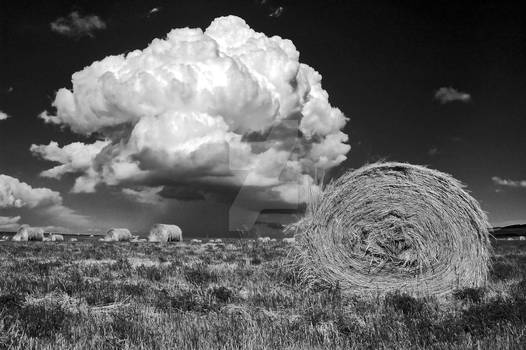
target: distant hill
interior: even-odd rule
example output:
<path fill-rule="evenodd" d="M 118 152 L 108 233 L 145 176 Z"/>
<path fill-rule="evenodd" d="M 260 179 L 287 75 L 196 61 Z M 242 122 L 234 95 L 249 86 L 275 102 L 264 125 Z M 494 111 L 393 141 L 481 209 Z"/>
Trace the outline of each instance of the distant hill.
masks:
<path fill-rule="evenodd" d="M 511 237 L 526 236 L 526 224 L 515 224 L 517 225 L 513 225 L 502 227 L 496 227 L 492 228 L 491 232 L 495 237 L 500 238 Z"/>

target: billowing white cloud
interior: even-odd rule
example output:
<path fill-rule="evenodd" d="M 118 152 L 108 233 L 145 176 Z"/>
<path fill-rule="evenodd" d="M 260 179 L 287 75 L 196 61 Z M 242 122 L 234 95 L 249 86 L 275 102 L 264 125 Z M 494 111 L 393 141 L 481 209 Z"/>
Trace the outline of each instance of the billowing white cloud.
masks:
<path fill-rule="evenodd" d="M 130 194 L 137 188 L 142 192 L 164 186 L 162 193 L 176 193 L 168 188 L 184 185 L 202 186 L 210 190 L 215 186 L 232 187 L 248 186 L 285 201 L 290 201 L 294 191 L 286 187 L 311 182 L 316 169 L 327 169 L 343 162 L 349 149 L 348 136 L 341 131 L 348 120 L 339 109 L 330 105 L 328 93 L 322 88 L 320 74 L 308 65 L 299 62 L 299 53 L 291 41 L 277 36 L 268 37 L 251 29 L 241 18 L 230 16 L 215 19 L 206 30 L 185 28 L 172 30 L 165 39 L 154 39 L 147 48 L 124 55 L 109 56 L 72 75 L 72 89 L 63 88 L 59 90 L 53 103 L 56 113 L 42 112 L 41 117 L 45 122 L 66 126 L 76 133 L 99 136 L 105 140 L 90 145 L 77 143 L 60 148 L 53 142 L 46 146 L 32 145 L 32 151 L 45 159 L 61 163 L 57 167 L 44 171 L 43 176 L 58 177 L 67 172 L 80 172 L 74 192 L 91 192 L 100 184 L 128 188 L 124 192 Z"/>
<path fill-rule="evenodd" d="M 50 23 L 51 30 L 62 35 L 75 38 L 79 38 L 85 36 L 94 37 L 94 32 L 98 30 L 102 30 L 106 28 L 105 22 L 96 15 L 81 16 L 77 11 L 73 11 L 66 17 L 60 17 Z"/>
<path fill-rule="evenodd" d="M 493 178 L 492 176 L 492 181 L 497 185 L 508 187 L 521 188 L 526 188 L 526 180 L 513 180 L 505 179 L 495 176 Z"/>
<path fill-rule="evenodd" d="M 24 207 L 33 208 L 39 206 L 61 204 L 62 199 L 59 193 L 46 188 L 33 188 L 29 185 L 10 176 L 0 174 L 0 208 L 12 207 L 19 208 Z"/>
<path fill-rule="evenodd" d="M 450 103 L 456 101 L 462 102 L 466 103 L 471 101 L 471 95 L 465 92 L 458 91 L 454 88 L 450 87 L 440 87 L 435 93 L 434 98 L 442 104 Z"/>
<path fill-rule="evenodd" d="M 49 214 L 53 221 L 63 225 L 76 227 L 86 225 L 87 221 L 86 217 L 78 214 L 71 209 L 63 205 L 63 200 L 60 194 L 47 188 L 34 188 L 27 184 L 11 176 L 0 174 L 0 209 L 5 208 L 25 208 L 37 210 L 40 213 Z M 3 216 L 4 220 L 10 220 L 9 225 L 19 221 L 20 217 L 11 218 L 7 219 Z"/>
<path fill-rule="evenodd" d="M 31 145 L 30 149 L 33 154 L 50 161 L 56 162 L 62 164 L 42 172 L 40 176 L 59 179 L 66 173 L 74 173 L 81 174 L 75 182 L 72 192 L 93 192 L 95 184 L 90 181 L 90 177 L 96 177 L 96 171 L 92 168 L 95 157 L 101 152 L 103 148 L 111 143 L 108 141 L 97 141 L 92 144 L 85 144 L 81 142 L 77 142 L 66 145 L 62 148 L 55 142 L 51 142 L 47 145 Z"/>
<path fill-rule="evenodd" d="M 8 119 L 10 116 L 4 112 L 0 111 L 0 121 Z"/>

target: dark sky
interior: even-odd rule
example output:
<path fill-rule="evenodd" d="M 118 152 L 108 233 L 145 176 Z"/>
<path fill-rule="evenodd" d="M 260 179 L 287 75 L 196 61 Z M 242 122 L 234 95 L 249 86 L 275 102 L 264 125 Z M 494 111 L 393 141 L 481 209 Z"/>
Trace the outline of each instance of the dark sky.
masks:
<path fill-rule="evenodd" d="M 58 88 L 71 88 L 71 75 L 96 61 L 108 56 L 145 48 L 155 38 L 163 38 L 174 27 L 206 28 L 214 18 L 231 14 L 241 17 L 256 31 L 292 40 L 300 54 L 300 61 L 316 69 L 323 77 L 322 86 L 329 94 L 329 102 L 350 118 L 345 128 L 351 147 L 347 160 L 331 171 L 332 175 L 381 159 L 423 164 L 451 174 L 466 184 L 473 195 L 478 199 L 494 225 L 526 221 L 526 185 L 520 182 L 526 179 L 526 10 L 515 2 L 491 1 L 439 1 L 427 2 L 399 1 L 151 1 L 40 1 L 3 1 L 0 10 L 0 110 L 12 117 L 0 122 L 0 173 L 14 177 L 34 187 L 45 187 L 60 192 L 65 206 L 89 218 L 91 227 L 100 228 L 123 225 L 138 230 L 144 229 L 154 221 L 168 218 L 193 234 L 210 234 L 225 231 L 228 205 L 208 201 L 172 201 L 160 209 L 124 198 L 119 188 L 105 185 L 94 193 L 69 193 L 76 176 L 68 173 L 60 180 L 40 177 L 38 173 L 55 165 L 31 155 L 30 144 L 48 144 L 52 139 L 61 146 L 76 141 L 91 143 L 96 139 L 72 133 L 69 129 L 47 124 L 36 117 L 44 110 L 50 110 Z M 73 12 L 85 15 L 96 15 L 107 24 L 104 29 L 94 31 L 92 36 L 70 37 L 51 31 L 50 23 Z M 56 225 L 52 218 L 26 208 L 0 208 L 0 216 L 22 215 L 21 223 Z M 433 97 L 440 87 L 451 87 L 470 95 L 470 100 L 441 103 Z M 281 6 L 284 11 L 278 16 L 268 16 Z M 497 183 L 494 177 L 510 181 Z M 158 12 L 148 14 L 152 8 L 159 8 Z"/>

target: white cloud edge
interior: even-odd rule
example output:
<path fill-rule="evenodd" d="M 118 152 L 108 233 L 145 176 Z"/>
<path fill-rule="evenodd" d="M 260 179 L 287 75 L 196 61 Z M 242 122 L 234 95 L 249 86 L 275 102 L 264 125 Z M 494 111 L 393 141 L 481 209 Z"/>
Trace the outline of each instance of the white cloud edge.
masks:
<path fill-rule="evenodd" d="M 493 176 L 492 179 L 493 183 L 500 186 L 515 188 L 526 188 L 526 180 L 515 180 L 505 179 L 497 176 Z"/>
<path fill-rule="evenodd" d="M 468 93 L 460 91 L 450 86 L 448 87 L 441 87 L 437 89 L 434 95 L 434 99 L 438 101 L 442 104 L 452 103 L 456 101 L 460 102 L 467 103 L 471 101 L 471 95 Z"/>
<path fill-rule="evenodd" d="M 63 36 L 79 38 L 85 36 L 94 37 L 94 32 L 106 29 L 107 25 L 98 15 L 87 15 L 83 16 L 77 11 L 73 11 L 64 17 L 60 17 L 50 23 L 50 30 Z"/>

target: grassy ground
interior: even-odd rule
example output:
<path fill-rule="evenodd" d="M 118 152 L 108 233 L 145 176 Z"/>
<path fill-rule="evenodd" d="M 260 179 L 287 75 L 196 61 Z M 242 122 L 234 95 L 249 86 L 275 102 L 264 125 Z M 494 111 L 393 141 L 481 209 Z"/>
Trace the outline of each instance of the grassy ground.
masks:
<path fill-rule="evenodd" d="M 281 243 L 259 244 L 239 241 L 216 248 L 182 244 L 162 245 L 135 243 L 66 242 L 62 243 L 42 242 L 19 243 L 5 242 L 0 245 L 0 348 L 29 349 L 320 349 L 399 349 L 418 348 L 455 349 L 526 349 L 526 244 L 517 242 L 504 242 L 496 245 L 493 272 L 487 288 L 458 290 L 452 298 L 440 301 L 433 298 L 415 298 L 399 293 L 381 298 L 377 296 L 343 296 L 338 289 L 314 291 L 305 290 L 296 280 L 293 272 L 285 264 L 288 247 Z"/>

